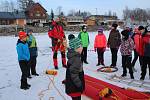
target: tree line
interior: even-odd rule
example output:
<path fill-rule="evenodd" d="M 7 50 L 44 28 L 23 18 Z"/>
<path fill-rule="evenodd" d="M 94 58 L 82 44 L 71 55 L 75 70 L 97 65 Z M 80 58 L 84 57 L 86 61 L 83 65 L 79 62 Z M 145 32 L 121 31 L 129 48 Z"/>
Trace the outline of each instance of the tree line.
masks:
<path fill-rule="evenodd" d="M 126 20 L 130 18 L 131 20 L 136 21 L 142 21 L 147 22 L 145 21 L 150 20 L 150 9 L 140 9 L 142 8 L 129 9 L 127 6 L 123 11 L 123 16 L 124 20 Z"/>

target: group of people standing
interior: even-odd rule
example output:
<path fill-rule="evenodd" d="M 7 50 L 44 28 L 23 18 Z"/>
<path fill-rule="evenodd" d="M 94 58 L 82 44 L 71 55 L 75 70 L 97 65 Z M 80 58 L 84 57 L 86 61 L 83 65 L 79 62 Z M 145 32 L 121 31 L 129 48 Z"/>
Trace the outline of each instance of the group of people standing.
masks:
<path fill-rule="evenodd" d="M 29 89 L 31 85 L 29 83 L 28 85 L 27 78 L 32 78 L 31 75 L 31 74 L 37 76 L 39 76 L 39 74 L 37 74 L 36 69 L 36 59 L 38 55 L 37 52 L 37 46 L 35 37 L 32 34 L 32 30 L 28 30 L 28 32 L 27 33 L 22 31 L 18 33 L 19 38 L 17 42 L 17 46 L 16 46 L 18 57 L 18 59 L 20 67 L 22 73 L 21 80 L 21 84 L 20 88 L 25 90 Z"/>
<path fill-rule="evenodd" d="M 122 56 L 122 64 L 123 72 L 121 76 L 124 77 L 127 75 L 127 67 L 129 70 L 129 72 L 131 79 L 134 79 L 133 71 L 135 63 L 138 57 L 139 57 L 140 64 L 141 68 L 141 80 L 145 80 L 146 70 L 146 69 L 148 65 L 150 71 L 150 27 L 146 27 L 140 26 L 136 28 L 132 32 L 131 28 L 127 28 L 123 30 L 120 35 L 119 29 L 118 31 L 117 29 L 118 25 L 116 24 L 112 24 L 111 30 L 109 35 L 108 40 L 103 32 L 104 29 L 102 27 L 98 28 L 98 33 L 95 37 L 94 44 L 94 51 L 97 52 L 98 57 L 97 66 L 101 65 L 105 66 L 104 61 L 104 52 L 106 51 L 106 47 L 110 48 L 111 54 L 112 54 L 111 61 L 111 67 L 116 67 L 117 59 L 117 55 L 119 48 Z M 57 54 L 59 50 L 61 53 L 62 62 L 62 66 L 66 68 L 66 78 L 65 83 L 66 89 L 66 93 L 71 96 L 73 100 L 79 100 L 81 99 L 81 95 L 85 88 L 84 74 L 83 67 L 83 63 L 88 64 L 87 57 L 87 49 L 89 45 L 90 41 L 86 25 L 82 26 L 81 30 L 77 38 L 72 34 L 71 33 L 68 37 L 69 43 L 69 47 L 67 47 L 66 37 L 62 26 L 58 24 L 58 22 L 53 20 L 47 35 L 51 38 L 52 42 L 53 62 L 55 70 L 59 68 L 58 67 Z M 23 89 L 29 89 L 30 86 L 27 82 L 27 78 L 31 78 L 30 71 L 31 68 L 31 74 L 34 75 L 39 76 L 36 72 L 37 45 L 35 37 L 32 34 L 32 30 L 30 30 L 27 35 L 25 32 L 19 32 L 19 38 L 17 43 L 17 47 L 18 59 L 21 70 L 22 71 L 21 84 L 20 88 Z M 134 58 L 132 62 L 132 52 L 134 49 Z M 67 55 L 68 61 L 66 61 L 66 49 L 68 49 Z"/>

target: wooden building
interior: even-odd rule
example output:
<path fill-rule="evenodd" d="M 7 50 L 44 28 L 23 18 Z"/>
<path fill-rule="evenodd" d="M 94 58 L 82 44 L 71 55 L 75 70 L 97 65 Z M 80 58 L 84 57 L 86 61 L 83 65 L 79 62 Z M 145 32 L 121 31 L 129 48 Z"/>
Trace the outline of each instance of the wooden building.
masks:
<path fill-rule="evenodd" d="M 69 26 L 78 26 L 84 24 L 84 20 L 83 17 L 77 16 L 67 16 L 66 19 L 66 25 Z"/>
<path fill-rule="evenodd" d="M 107 21 L 108 20 L 117 20 L 117 16 L 113 16 L 99 15 L 92 15 L 90 16 L 85 19 L 85 23 L 89 26 L 99 25 L 103 22 Z"/>
<path fill-rule="evenodd" d="M 0 12 L 0 25 L 11 25 L 24 26 L 26 25 L 26 20 L 25 13 L 16 11 L 17 12 Z"/>
<path fill-rule="evenodd" d="M 39 26 L 43 26 L 43 24 L 48 22 L 48 17 L 47 12 L 44 7 L 40 4 L 39 3 L 35 3 L 31 5 L 26 9 L 26 11 L 25 12 L 27 21 L 27 25 Z"/>

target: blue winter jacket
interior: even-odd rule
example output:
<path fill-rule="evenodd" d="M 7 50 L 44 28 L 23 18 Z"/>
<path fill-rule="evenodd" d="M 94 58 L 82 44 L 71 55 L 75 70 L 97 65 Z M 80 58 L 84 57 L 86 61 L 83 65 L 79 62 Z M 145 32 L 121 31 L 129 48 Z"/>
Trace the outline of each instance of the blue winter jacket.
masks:
<path fill-rule="evenodd" d="M 18 39 L 17 46 L 16 47 L 18 56 L 18 60 L 21 61 L 22 60 L 29 61 L 30 57 L 30 52 L 29 51 L 28 44 L 25 42 L 20 41 L 20 39 Z"/>

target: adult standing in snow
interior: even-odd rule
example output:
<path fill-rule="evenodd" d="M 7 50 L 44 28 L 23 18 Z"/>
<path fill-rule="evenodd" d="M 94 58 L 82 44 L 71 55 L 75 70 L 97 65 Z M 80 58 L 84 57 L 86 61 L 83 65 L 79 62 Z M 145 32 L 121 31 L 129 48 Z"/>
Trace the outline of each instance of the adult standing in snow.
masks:
<path fill-rule="evenodd" d="M 142 71 L 140 80 L 144 80 L 145 79 L 146 71 L 147 67 L 149 67 L 149 78 L 150 76 L 150 25 L 148 28 L 147 26 L 147 30 L 146 28 L 144 33 L 144 31 L 142 32 L 143 38 L 143 42 L 144 54 L 143 58 Z"/>
<path fill-rule="evenodd" d="M 143 26 L 143 28 L 140 26 L 139 29 L 138 28 L 135 28 L 134 30 L 134 34 L 133 38 L 135 46 L 134 47 L 134 58 L 131 64 L 133 68 L 133 71 L 137 71 L 136 70 L 134 67 L 136 62 L 139 56 L 140 67 L 141 66 L 142 68 L 143 59 L 143 55 L 142 57 L 143 53 L 143 48 L 142 35 L 140 31 L 139 31 L 140 28 L 140 30 L 143 29 L 145 28 Z"/>
<path fill-rule="evenodd" d="M 103 28 L 100 27 L 98 30 L 98 35 L 96 35 L 94 45 L 94 49 L 96 53 L 97 50 L 98 58 L 98 64 L 95 66 L 99 66 L 101 63 L 104 67 L 105 66 L 104 63 L 104 53 L 106 49 L 107 43 L 106 37 L 103 32 Z"/>
<path fill-rule="evenodd" d="M 59 20 L 54 21 L 53 19 L 52 21 L 52 25 L 51 23 L 50 29 L 48 33 L 48 34 L 52 41 L 52 45 L 53 57 L 53 61 L 55 69 L 58 69 L 58 67 L 57 54 L 58 50 L 61 52 L 62 64 L 63 67 L 67 67 L 66 64 L 66 57 L 65 53 L 66 49 L 66 44 L 65 46 L 64 41 L 66 41 L 66 40 L 63 28 L 62 26 L 58 24 L 58 22 Z"/>
<path fill-rule="evenodd" d="M 28 68 L 29 67 L 28 64 L 30 58 L 30 54 L 28 46 L 27 42 L 26 44 L 27 34 L 26 33 L 21 31 L 20 33 L 19 31 L 19 40 L 18 38 L 16 49 L 17 49 L 18 59 L 20 67 L 22 73 L 21 80 L 21 84 L 20 88 L 26 90 L 27 88 L 28 90 L 30 86 L 32 86 L 27 83 Z"/>
<path fill-rule="evenodd" d="M 81 100 L 81 95 L 85 88 L 85 82 L 84 77 L 83 64 L 81 60 L 81 54 L 83 47 L 82 49 L 81 40 L 78 38 L 74 38 L 76 37 L 72 34 L 71 33 L 68 37 L 69 41 L 69 47 L 67 55 L 68 60 L 67 65 L 68 66 L 66 71 L 66 75 L 65 90 L 68 95 L 72 97 L 72 100 Z"/>
<path fill-rule="evenodd" d="M 81 54 L 81 58 L 82 62 L 85 62 L 83 63 L 88 64 L 87 59 L 87 50 L 89 43 L 89 36 L 87 30 L 87 28 L 84 24 L 81 29 L 81 31 L 78 36 L 79 39 L 81 39 L 81 43 L 82 43 L 83 50 Z"/>
<path fill-rule="evenodd" d="M 29 47 L 30 55 L 29 68 L 29 70 L 28 77 L 32 77 L 30 75 L 32 74 L 32 75 L 39 76 L 39 74 L 37 74 L 36 70 L 36 66 L 37 60 L 36 59 L 38 55 L 37 48 L 37 44 L 36 39 L 33 35 L 32 32 L 33 34 L 33 30 L 29 29 L 31 30 L 29 30 L 27 36 L 28 34 L 27 42 Z M 30 68 L 31 70 L 31 74 L 30 73 Z"/>
<path fill-rule="evenodd" d="M 110 47 L 111 52 L 112 56 L 112 61 L 111 59 L 112 63 L 110 66 L 115 67 L 116 67 L 117 59 L 117 54 L 119 47 L 121 43 L 121 36 L 119 30 L 117 30 L 118 25 L 114 23 L 113 25 L 112 23 L 112 28 L 109 35 L 107 46 Z"/>
<path fill-rule="evenodd" d="M 129 35 L 127 30 L 123 30 L 121 33 L 123 38 L 122 39 L 120 50 L 122 56 L 122 60 L 123 74 L 120 76 L 125 77 L 127 74 L 127 69 L 128 67 L 129 71 L 131 79 L 134 79 L 133 72 L 131 64 L 132 56 L 132 52 L 134 48 L 134 43 L 130 36 Z"/>

